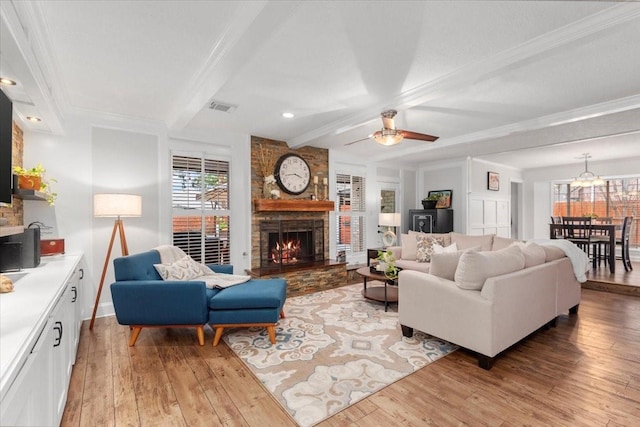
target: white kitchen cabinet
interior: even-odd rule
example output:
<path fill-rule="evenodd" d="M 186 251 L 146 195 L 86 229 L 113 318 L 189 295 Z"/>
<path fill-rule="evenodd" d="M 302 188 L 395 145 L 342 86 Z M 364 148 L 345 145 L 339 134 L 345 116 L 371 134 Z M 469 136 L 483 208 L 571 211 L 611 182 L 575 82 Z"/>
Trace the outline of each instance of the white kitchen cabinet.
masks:
<path fill-rule="evenodd" d="M 82 313 L 80 296 L 82 271 L 78 268 L 79 257 L 75 256 L 72 263 L 66 262 L 56 268 L 52 265 L 44 266 L 50 268 L 49 274 L 36 268 L 29 271 L 28 276 L 16 283 L 16 294 L 1 300 L 0 328 L 1 345 L 10 347 L 2 350 L 2 366 L 0 412 L 0 426 L 52 426 L 59 425 L 64 411 L 72 368 L 76 357 Z M 29 301 L 38 307 L 25 306 L 20 311 L 20 305 Z M 26 336 L 21 342 L 21 334 Z M 29 329 L 29 320 L 33 327 Z M 64 266 L 68 269 L 60 271 Z"/>

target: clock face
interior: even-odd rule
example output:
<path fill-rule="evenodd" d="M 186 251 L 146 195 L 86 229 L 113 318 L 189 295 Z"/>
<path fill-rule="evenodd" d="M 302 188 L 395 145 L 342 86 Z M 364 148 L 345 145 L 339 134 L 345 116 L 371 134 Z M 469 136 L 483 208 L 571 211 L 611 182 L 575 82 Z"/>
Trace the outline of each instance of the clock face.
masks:
<path fill-rule="evenodd" d="M 304 159 L 298 155 L 294 154 L 285 154 L 279 158 L 275 166 L 274 175 L 277 183 L 282 190 L 288 194 L 297 195 L 303 193 L 308 187 L 310 180 L 310 167 Z"/>

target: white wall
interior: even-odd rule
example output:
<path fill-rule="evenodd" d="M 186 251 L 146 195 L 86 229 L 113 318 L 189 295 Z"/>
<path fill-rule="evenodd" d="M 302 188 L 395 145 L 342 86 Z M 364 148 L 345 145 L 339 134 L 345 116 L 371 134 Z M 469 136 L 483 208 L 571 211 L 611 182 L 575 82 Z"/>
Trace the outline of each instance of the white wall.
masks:
<path fill-rule="evenodd" d="M 43 238 L 65 238 L 66 253 L 83 253 L 86 259 L 87 270 L 84 277 L 83 318 L 91 316 L 114 219 L 93 217 L 93 194 L 103 192 L 125 192 L 143 195 L 143 214 L 141 218 L 128 218 L 124 220 L 129 253 L 139 252 L 170 242 L 171 226 L 170 191 L 170 145 L 226 153 L 231 161 L 231 207 L 233 219 L 230 224 L 230 232 L 234 238 L 231 248 L 231 261 L 237 274 L 250 267 L 251 230 L 250 170 L 246 165 L 250 164 L 250 136 L 219 131 L 202 134 L 173 134 L 170 141 L 165 129 L 154 124 L 117 121 L 101 117 L 73 117 L 65 126 L 66 136 L 55 136 L 25 131 L 24 165 L 29 166 L 41 162 L 47 170 L 47 177 L 58 179 L 53 188 L 59 195 L 54 207 L 49 207 L 45 202 L 25 201 L 24 223 L 39 221 L 53 228 L 43 231 Z M 120 255 L 120 244 L 117 236 L 102 293 L 98 316 L 113 314 L 109 286 L 113 279 L 112 259 Z"/>
<path fill-rule="evenodd" d="M 464 159 L 455 160 L 455 161 L 424 165 L 418 170 L 418 196 L 414 202 L 414 209 L 422 209 L 421 200 L 428 195 L 428 191 L 447 190 L 452 190 L 452 208 L 454 211 L 454 231 L 463 233 L 466 232 L 466 202 L 467 185 L 466 181 L 467 173 L 467 165 Z"/>

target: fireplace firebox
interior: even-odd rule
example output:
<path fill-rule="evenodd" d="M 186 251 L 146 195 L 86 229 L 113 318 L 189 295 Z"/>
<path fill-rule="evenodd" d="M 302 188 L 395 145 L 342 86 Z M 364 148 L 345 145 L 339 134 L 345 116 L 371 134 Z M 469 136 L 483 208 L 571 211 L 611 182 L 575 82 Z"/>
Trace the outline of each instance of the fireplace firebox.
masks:
<path fill-rule="evenodd" d="M 295 269 L 324 260 L 324 225 L 323 220 L 262 220 L 260 224 L 260 267 L 262 271 L 275 272 Z"/>

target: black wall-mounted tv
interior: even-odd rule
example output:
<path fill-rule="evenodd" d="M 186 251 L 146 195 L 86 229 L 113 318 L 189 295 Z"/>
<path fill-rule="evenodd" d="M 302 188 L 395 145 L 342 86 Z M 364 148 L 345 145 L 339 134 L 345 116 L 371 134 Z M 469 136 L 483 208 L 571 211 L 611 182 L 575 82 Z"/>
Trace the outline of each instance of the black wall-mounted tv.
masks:
<path fill-rule="evenodd" d="M 12 102 L 1 89 L 0 92 L 0 203 L 4 203 L 11 204 L 12 200 Z"/>

